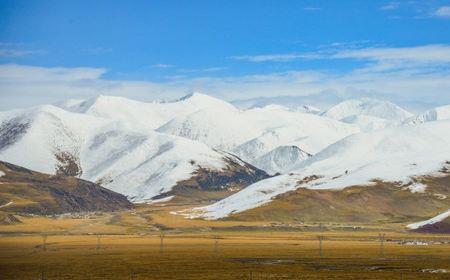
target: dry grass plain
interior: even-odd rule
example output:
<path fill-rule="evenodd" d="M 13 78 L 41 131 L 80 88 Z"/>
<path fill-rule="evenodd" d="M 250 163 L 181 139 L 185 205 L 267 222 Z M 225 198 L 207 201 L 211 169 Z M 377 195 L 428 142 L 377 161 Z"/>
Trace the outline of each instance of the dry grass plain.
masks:
<path fill-rule="evenodd" d="M 188 220 L 170 214 L 174 207 L 147 206 L 124 212 L 79 218 L 19 217 L 23 224 L 0 226 L 0 279 L 194 279 L 386 279 L 450 279 L 450 236 L 406 233 L 399 225 L 387 225 L 380 229 L 369 227 L 363 230 L 342 230 L 326 226 L 321 229 L 295 227 L 291 229 L 284 227 L 265 227 L 263 223 L 253 222 Z M 445 241 L 441 244 L 417 245 L 399 245 L 402 240 Z M 381 230 L 386 233 L 386 240 L 381 253 L 378 235 Z M 45 251 L 42 245 L 42 232 L 48 234 Z M 318 235 L 325 236 L 320 256 Z M 102 235 L 98 249 L 96 234 Z M 162 249 L 160 234 L 162 228 L 164 232 Z"/>

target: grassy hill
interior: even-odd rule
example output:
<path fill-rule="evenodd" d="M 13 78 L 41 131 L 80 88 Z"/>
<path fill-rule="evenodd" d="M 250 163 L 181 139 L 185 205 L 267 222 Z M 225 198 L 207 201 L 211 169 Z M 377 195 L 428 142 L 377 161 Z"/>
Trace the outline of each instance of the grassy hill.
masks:
<path fill-rule="evenodd" d="M 0 177 L 0 211 L 4 211 L 12 213 L 20 213 L 46 215 L 73 212 L 102 211 L 112 211 L 132 208 L 133 206 L 125 196 L 111 191 L 91 182 L 72 177 L 61 175 L 50 175 L 32 171 L 25 168 L 8 163 L 0 161 L 0 174 L 5 174 Z"/>
<path fill-rule="evenodd" d="M 405 223 L 424 220 L 450 208 L 450 173 L 445 173 L 441 176 L 426 176 L 415 179 L 419 182 L 428 186 L 424 192 L 414 192 L 393 182 L 376 181 L 370 186 L 354 186 L 339 190 L 314 190 L 302 188 L 280 195 L 267 204 L 244 212 L 232 215 L 226 220 L 257 221 L 298 222 L 349 223 L 363 223 L 367 224 L 380 223 Z"/>

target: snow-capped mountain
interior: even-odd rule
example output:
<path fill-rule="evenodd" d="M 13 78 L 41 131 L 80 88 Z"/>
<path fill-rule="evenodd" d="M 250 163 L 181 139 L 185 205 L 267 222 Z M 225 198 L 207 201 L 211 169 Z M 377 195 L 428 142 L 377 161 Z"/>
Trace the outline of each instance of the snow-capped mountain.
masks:
<path fill-rule="evenodd" d="M 296 124 L 272 129 L 236 147 L 231 152 L 235 154 L 259 168 L 273 174 L 279 172 L 284 173 L 288 171 L 292 168 L 294 162 L 298 162 L 307 158 L 307 155 L 311 155 L 316 153 L 331 144 L 353 133 L 360 132 L 356 126 L 349 125 L 336 121 L 318 116 L 303 114 L 297 118 Z M 289 157 L 283 160 L 279 157 L 283 155 Z"/>
<path fill-rule="evenodd" d="M 302 105 L 297 107 L 296 107 L 292 109 L 294 111 L 306 113 L 315 114 L 319 114 L 323 111 L 322 110 L 316 107 L 309 105 Z"/>
<path fill-rule="evenodd" d="M 437 172 L 443 168 L 449 169 L 450 159 L 450 120 L 425 123 L 415 126 L 404 126 L 351 135 L 331 145 L 320 152 L 292 168 L 292 173 L 278 176 L 258 182 L 227 198 L 214 204 L 201 208 L 194 209 L 191 213 L 194 217 L 219 218 L 263 205 L 269 202 L 278 195 L 300 188 L 305 188 L 313 190 L 341 190 L 347 187 L 353 186 L 374 184 L 374 180 L 390 182 L 394 182 L 403 188 L 407 188 L 411 192 L 422 192 L 427 188 L 414 181 L 416 177 Z"/>
<path fill-rule="evenodd" d="M 72 100 L 68 102 L 56 104 L 64 109 L 71 111 L 105 118 L 118 121 L 122 121 L 129 124 L 134 124 L 138 127 L 150 129 L 155 129 L 163 125 L 176 117 L 189 114 L 205 108 L 213 108 L 219 111 L 228 108 L 234 108 L 231 104 L 204 94 L 196 93 L 192 93 L 180 99 L 170 102 L 145 102 L 137 101 L 121 97 L 109 96 L 100 96 L 86 100 Z"/>
<path fill-rule="evenodd" d="M 366 132 L 392 127 L 398 125 L 398 123 L 390 120 L 385 119 L 372 116 L 364 115 L 351 115 L 340 120 L 343 122 L 356 125 L 359 127 L 361 131 Z"/>
<path fill-rule="evenodd" d="M 364 184 L 374 179 L 409 182 L 411 176 L 422 175 L 439 169 L 449 157 L 449 123 L 446 119 L 447 106 L 423 114 L 416 126 L 402 124 L 412 115 L 392 103 L 367 98 L 342 102 L 321 115 L 313 109 L 306 113 L 279 105 L 269 105 L 245 110 L 239 109 L 227 102 L 203 94 L 195 93 L 173 102 L 141 102 L 119 97 L 101 96 L 86 100 L 71 100 L 57 104 L 0 113 L 0 159 L 41 172 L 71 175 L 98 182 L 137 201 L 141 201 L 174 193 L 177 188 L 189 187 L 203 190 L 231 188 L 230 194 L 250 184 L 254 184 L 204 211 L 213 217 L 221 216 L 214 212 L 220 208 L 223 215 L 255 207 L 268 202 L 275 196 L 300 187 L 316 189 L 341 189 L 351 185 Z M 258 182 L 269 176 L 260 169 L 272 174 L 279 173 L 285 174 Z M 420 186 L 411 184 L 411 189 L 420 190 Z"/>
<path fill-rule="evenodd" d="M 252 137 L 255 137 L 261 133 L 259 129 L 250 129 L 249 123 L 244 121 L 242 116 L 244 113 L 232 106 L 219 109 L 213 108 L 206 108 L 193 113 L 176 117 L 164 125 L 157 129 L 157 131 L 186 138 L 204 143 L 211 147 L 223 150 L 232 150 L 232 148 Z"/>
<path fill-rule="evenodd" d="M 344 101 L 332 107 L 322 114 L 324 116 L 340 120 L 356 115 L 365 115 L 393 121 L 401 121 L 412 116 L 412 114 L 398 106 L 390 102 L 375 99 L 367 98 L 362 98 L 360 99 L 353 99 Z"/>
<path fill-rule="evenodd" d="M 445 105 L 447 106 L 442 106 L 431 109 L 423 113 L 405 120 L 404 123 L 411 125 L 414 125 L 426 122 L 450 119 L 450 105 Z"/>
<path fill-rule="evenodd" d="M 261 156 L 252 161 L 252 164 L 263 170 L 264 170 L 270 174 L 282 173 L 290 169 L 311 156 L 312 155 L 302 150 L 298 147 L 294 145 L 289 145 L 287 146 L 280 146 Z"/>
<path fill-rule="evenodd" d="M 344 100 L 343 98 L 335 94 L 327 92 L 317 94 L 301 96 L 282 96 L 260 97 L 242 100 L 235 100 L 231 102 L 231 103 L 238 108 L 243 109 L 261 108 L 270 105 L 280 105 L 290 109 L 294 111 L 298 110 L 305 106 L 309 108 L 313 109 L 311 113 L 316 113 L 316 111 L 322 111 Z"/>
<path fill-rule="evenodd" d="M 183 138 L 143 129 L 137 131 L 134 124 L 86 114 L 70 112 L 54 106 L 47 105 L 27 110 L 2 113 L 0 129 L 0 159 L 38 171 L 52 174 L 59 173 L 76 176 L 93 181 L 100 182 L 103 186 L 126 195 L 136 201 L 142 201 L 169 191 L 180 181 L 190 179 L 198 169 L 219 172 L 226 169 L 227 173 L 233 173 L 233 169 L 240 169 L 239 172 L 246 172 L 252 176 L 256 174 L 254 181 L 261 179 L 260 171 L 231 155 L 214 150 L 202 143 Z M 230 182 L 234 181 L 231 174 Z"/>
<path fill-rule="evenodd" d="M 204 143 L 212 147 L 233 152 L 247 161 L 251 161 L 279 146 L 285 145 L 293 141 L 303 141 L 304 145 L 299 147 L 309 153 L 316 153 L 328 145 L 350 134 L 360 132 L 358 127 L 327 118 L 311 114 L 289 111 L 280 106 L 267 106 L 243 111 L 232 107 L 220 111 L 210 108 L 200 110 L 194 113 L 176 118 L 158 129 L 158 131 L 184 137 Z"/>

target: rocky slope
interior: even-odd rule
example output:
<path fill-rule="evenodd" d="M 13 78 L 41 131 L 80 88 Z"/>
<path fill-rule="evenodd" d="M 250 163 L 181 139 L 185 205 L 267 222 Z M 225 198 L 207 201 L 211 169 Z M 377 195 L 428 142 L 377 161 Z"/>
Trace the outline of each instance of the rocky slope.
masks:
<path fill-rule="evenodd" d="M 29 170 L 22 167 L 5 162 L 0 162 L 0 171 L 3 175 L 0 178 L 0 210 L 15 213 L 38 214 L 57 214 L 77 212 L 100 211 L 112 211 L 131 208 L 134 206 L 122 195 L 111 191 L 91 182 L 75 178 L 62 175 L 49 175 Z"/>

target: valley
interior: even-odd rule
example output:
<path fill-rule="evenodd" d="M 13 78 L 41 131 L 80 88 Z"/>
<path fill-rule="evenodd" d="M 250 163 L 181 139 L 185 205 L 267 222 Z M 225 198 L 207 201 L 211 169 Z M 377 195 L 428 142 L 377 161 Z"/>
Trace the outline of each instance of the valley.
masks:
<path fill-rule="evenodd" d="M 248 221 L 224 220 L 212 221 L 187 219 L 169 214 L 186 206 L 159 204 L 150 205 L 137 205 L 135 209 L 110 213 L 94 213 L 75 215 L 19 217 L 21 224 L 0 226 L 0 270 L 6 279 L 200 279 L 325 279 L 332 277 L 351 279 L 448 279 L 450 242 L 449 235 L 414 233 L 395 223 L 374 226 L 362 223 L 348 224 L 326 223 L 279 223 L 264 221 Z M 385 241 L 380 250 L 380 233 L 385 234 Z M 322 250 L 317 236 L 323 236 Z M 43 233 L 46 237 L 45 251 L 43 247 Z"/>

